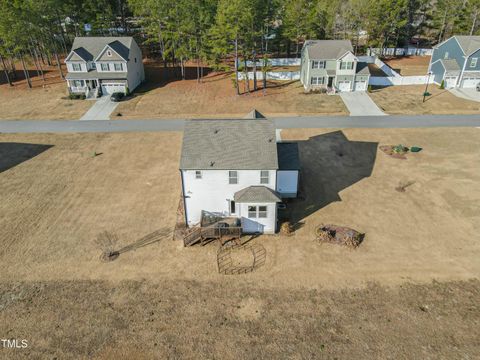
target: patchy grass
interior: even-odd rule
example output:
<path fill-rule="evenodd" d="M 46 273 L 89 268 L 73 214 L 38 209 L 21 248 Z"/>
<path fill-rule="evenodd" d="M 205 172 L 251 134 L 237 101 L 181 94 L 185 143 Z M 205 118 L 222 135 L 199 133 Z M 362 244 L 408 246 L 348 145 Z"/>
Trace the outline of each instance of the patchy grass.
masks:
<path fill-rule="evenodd" d="M 427 75 L 429 63 L 431 56 L 407 56 L 405 57 L 395 57 L 383 59 L 383 61 L 402 76 L 419 75 Z"/>
<path fill-rule="evenodd" d="M 425 90 L 425 85 L 393 86 L 377 89 L 368 94 L 380 108 L 385 112 L 389 114 L 404 114 L 408 115 L 425 114 L 477 114 L 480 110 L 480 103 L 460 98 L 452 94 L 447 90 L 443 90 L 434 84 L 428 86 L 428 91 L 431 95 L 426 97 L 426 101 L 423 103 L 423 94 Z"/>
<path fill-rule="evenodd" d="M 331 115 L 347 115 L 348 113 L 340 97 L 323 94 L 305 94 L 303 87 L 298 81 L 290 82 L 270 82 L 265 97 L 261 90 L 254 93 L 237 96 L 234 89 L 231 74 L 211 72 L 199 84 L 196 79 L 196 69 L 188 66 L 186 70 L 188 80 L 182 80 L 174 79 L 170 69 L 166 72 L 159 64 L 145 64 L 147 82 L 138 89 L 134 97 L 121 103 L 116 110 L 122 114 L 121 119 L 150 119 L 173 118 L 219 118 L 242 117 L 255 108 L 265 115 L 270 116 L 287 116 L 320 114 Z M 240 81 L 240 89 L 244 92 L 244 82 Z M 112 119 L 120 119 L 113 115 Z M 259 87 L 263 83 L 258 81 Z M 253 90 L 253 81 L 250 86 Z"/>

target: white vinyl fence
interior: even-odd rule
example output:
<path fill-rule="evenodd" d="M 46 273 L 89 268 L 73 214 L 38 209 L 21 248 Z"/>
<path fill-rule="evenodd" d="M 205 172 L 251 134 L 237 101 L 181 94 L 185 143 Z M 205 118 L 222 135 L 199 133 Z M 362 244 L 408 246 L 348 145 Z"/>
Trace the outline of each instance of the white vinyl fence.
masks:
<path fill-rule="evenodd" d="M 425 48 L 415 48 L 410 47 L 406 48 L 382 48 L 384 49 L 376 48 L 367 48 L 367 55 L 371 56 L 375 55 L 380 56 L 431 56 L 433 53 L 433 49 Z"/>
<path fill-rule="evenodd" d="M 404 85 L 425 85 L 427 81 L 428 76 L 410 76 L 388 77 L 377 77 L 371 76 L 369 79 L 369 85 L 381 86 Z M 434 78 L 435 77 L 431 76 L 429 82 L 430 84 L 433 83 Z"/>
<path fill-rule="evenodd" d="M 287 81 L 299 80 L 300 78 L 300 72 L 298 71 L 283 72 L 277 71 L 278 72 L 272 71 L 266 73 L 266 79 L 268 80 Z M 263 72 L 257 70 L 256 74 L 257 80 L 263 80 Z M 244 80 L 245 78 L 245 73 L 243 72 L 239 72 L 238 74 L 239 80 Z M 253 81 L 254 76 L 254 72 L 248 72 L 248 78 Z"/>
<path fill-rule="evenodd" d="M 301 59 L 299 58 L 276 58 L 272 59 L 268 59 L 267 64 L 269 66 L 300 66 L 301 64 Z M 263 60 L 261 59 L 257 59 L 256 64 L 259 67 L 263 66 Z M 248 61 L 247 59 L 247 66 L 252 68 L 254 64 L 253 61 Z M 244 64 L 243 60 L 239 59 L 240 66 Z"/>

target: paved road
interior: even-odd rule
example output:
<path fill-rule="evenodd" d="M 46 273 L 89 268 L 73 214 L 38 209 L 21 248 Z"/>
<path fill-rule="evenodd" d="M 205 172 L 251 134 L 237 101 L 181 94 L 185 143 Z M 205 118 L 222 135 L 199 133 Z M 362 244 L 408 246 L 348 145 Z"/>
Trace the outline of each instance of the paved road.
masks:
<path fill-rule="evenodd" d="M 376 104 L 369 96 L 366 92 L 360 91 L 354 92 L 344 92 L 340 93 L 340 97 L 341 97 L 345 105 L 348 109 L 350 113 L 350 116 L 382 116 L 386 115 Z"/>
<path fill-rule="evenodd" d="M 437 115 L 403 116 L 366 116 L 350 117 L 346 116 L 316 117 L 295 117 L 273 118 L 278 129 L 293 128 L 410 128 L 433 127 L 480 127 L 480 114 L 478 115 Z M 51 133 L 86 132 L 139 132 L 162 131 L 182 131 L 185 119 L 175 119 L 173 120 L 111 120 L 105 121 L 101 120 L 95 121 L 43 121 L 39 120 L 25 121 L 0 121 L 0 133 Z"/>
<path fill-rule="evenodd" d="M 110 101 L 110 96 L 102 96 L 100 99 L 96 100 L 92 103 L 92 107 L 79 119 L 82 120 L 110 120 L 110 115 L 115 109 L 119 103 Z"/>

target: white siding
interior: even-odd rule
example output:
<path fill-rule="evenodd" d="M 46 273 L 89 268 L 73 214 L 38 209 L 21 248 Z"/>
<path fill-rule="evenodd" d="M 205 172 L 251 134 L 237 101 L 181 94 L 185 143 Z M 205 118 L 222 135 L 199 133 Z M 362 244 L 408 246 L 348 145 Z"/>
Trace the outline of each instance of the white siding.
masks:
<path fill-rule="evenodd" d="M 142 58 L 142 54 L 140 49 L 134 40 L 132 46 L 130 50 L 129 60 L 127 64 L 128 73 L 127 76 L 129 91 L 132 91 L 145 80 L 144 68 Z"/>
<path fill-rule="evenodd" d="M 277 207 L 276 203 L 243 203 L 238 205 L 239 210 L 237 216 L 241 217 L 242 229 L 243 233 L 254 233 L 258 232 L 265 233 L 274 233 L 276 230 L 276 222 L 277 214 L 276 216 Z M 267 218 L 262 218 L 257 217 L 255 218 L 248 218 L 248 206 L 256 206 L 258 214 L 258 206 L 267 206 Z"/>
<path fill-rule="evenodd" d="M 286 195 L 289 197 L 296 197 L 298 186 L 298 171 L 294 170 L 294 171 L 281 170 L 283 171 L 278 171 L 277 176 L 277 190 L 282 196 Z"/>
<path fill-rule="evenodd" d="M 182 170 L 182 173 L 185 195 L 186 212 L 189 226 L 199 224 L 202 210 L 221 213 L 225 215 L 229 215 L 229 201 L 234 199 L 234 193 L 249 186 L 256 185 L 262 185 L 275 190 L 276 182 L 276 170 L 269 170 L 269 184 L 260 184 L 260 170 L 238 170 L 238 184 L 229 184 L 229 170 L 202 170 L 202 179 L 196 179 L 195 174 L 195 170 Z"/>

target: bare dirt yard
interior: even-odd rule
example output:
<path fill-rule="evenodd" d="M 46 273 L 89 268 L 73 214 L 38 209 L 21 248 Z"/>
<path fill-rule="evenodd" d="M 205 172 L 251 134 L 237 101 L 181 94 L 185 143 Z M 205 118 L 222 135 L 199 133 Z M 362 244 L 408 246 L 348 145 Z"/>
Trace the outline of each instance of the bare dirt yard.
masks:
<path fill-rule="evenodd" d="M 478 114 L 480 111 L 480 103 L 464 99 L 457 97 L 445 89 L 441 89 L 436 85 L 432 84 L 428 86 L 428 91 L 431 95 L 427 97 L 425 102 L 423 102 L 423 94 L 425 90 L 425 85 L 393 86 L 378 89 L 374 89 L 369 95 L 378 106 L 385 112 L 392 115 L 399 114 L 415 115 L 416 114 Z"/>
<path fill-rule="evenodd" d="M 320 114 L 331 115 L 347 115 L 348 113 L 340 97 L 323 94 L 305 94 L 302 86 L 299 81 L 287 82 L 269 82 L 265 97 L 260 89 L 255 93 L 245 94 L 237 96 L 234 88 L 231 74 L 211 72 L 203 78 L 202 84 L 196 81 L 196 67 L 186 67 L 187 80 L 173 79 L 170 68 L 167 73 L 159 63 L 146 63 L 145 68 L 147 82 L 137 90 L 132 98 L 121 103 L 111 117 L 113 119 L 150 119 L 173 118 L 221 118 L 242 117 L 255 108 L 266 116 L 287 116 Z M 240 81 L 240 90 L 244 93 L 244 82 Z M 250 85 L 253 90 L 253 82 Z M 119 112 L 122 116 L 116 116 Z"/>
<path fill-rule="evenodd" d="M 405 57 L 394 57 L 381 60 L 388 65 L 402 76 L 419 75 L 427 75 L 429 63 L 431 56 L 407 56 Z"/>
<path fill-rule="evenodd" d="M 298 140 L 302 165 L 301 199 L 288 203 L 285 216 L 298 225 L 294 236 L 261 236 L 251 241 L 263 244 L 267 253 L 266 264 L 250 275 L 224 276 L 217 273 L 216 262 L 217 244 L 187 248 L 171 239 L 180 192 L 178 165 L 182 133 L 74 134 L 0 134 L 0 314 L 0 338 L 28 338 L 30 346 L 23 350 L 0 349 L 7 357 L 108 358 L 299 358 L 474 358 L 480 351 L 478 331 L 479 313 L 480 244 L 475 240 L 480 230 L 480 200 L 478 163 L 480 130 L 451 128 L 447 129 L 402 129 L 290 130 L 281 132 L 284 139 Z M 357 250 L 315 242 L 314 229 L 321 223 L 349 226 L 367 234 Z M 377 149 L 379 145 L 399 144 L 423 146 L 421 153 L 407 155 L 407 160 L 392 159 Z M 107 245 L 121 253 L 115 261 L 103 262 L 100 256 Z M 111 244 L 100 243 L 97 236 L 105 231 L 115 235 Z M 403 193 L 395 190 L 401 183 L 411 183 Z"/>
<path fill-rule="evenodd" d="M 76 100 L 69 100 L 65 98 L 68 94 L 66 84 L 61 78 L 56 66 L 44 66 L 45 82 L 30 65 L 29 72 L 31 77 L 33 88 L 29 89 L 23 73 L 19 64 L 17 67 L 17 79 L 12 87 L 7 84 L 2 71 L 0 75 L 0 120 L 77 120 L 94 104 L 90 101 Z M 65 66 L 62 65 L 63 73 L 66 74 Z"/>

